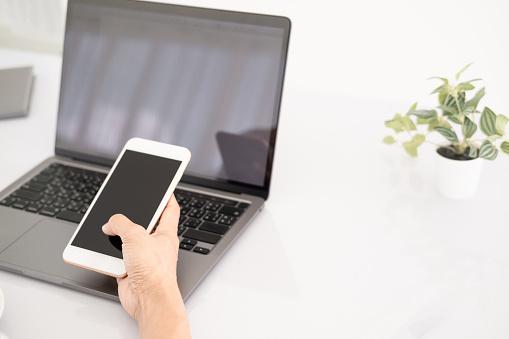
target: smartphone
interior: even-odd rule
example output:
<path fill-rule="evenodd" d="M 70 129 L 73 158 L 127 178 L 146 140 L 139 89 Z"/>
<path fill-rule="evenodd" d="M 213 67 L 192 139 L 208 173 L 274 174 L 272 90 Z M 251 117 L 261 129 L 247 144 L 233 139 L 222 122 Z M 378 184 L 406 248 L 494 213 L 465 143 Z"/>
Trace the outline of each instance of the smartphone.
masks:
<path fill-rule="evenodd" d="M 107 223 L 110 217 L 116 214 L 123 214 L 133 222 L 146 228 L 148 233 L 152 232 L 183 173 L 191 157 L 190 151 L 186 148 L 138 138 L 133 138 L 127 142 L 95 197 L 63 253 L 64 262 L 115 277 L 124 277 L 126 273 L 122 254 L 120 238 L 106 235 L 102 232 L 102 226 Z"/>

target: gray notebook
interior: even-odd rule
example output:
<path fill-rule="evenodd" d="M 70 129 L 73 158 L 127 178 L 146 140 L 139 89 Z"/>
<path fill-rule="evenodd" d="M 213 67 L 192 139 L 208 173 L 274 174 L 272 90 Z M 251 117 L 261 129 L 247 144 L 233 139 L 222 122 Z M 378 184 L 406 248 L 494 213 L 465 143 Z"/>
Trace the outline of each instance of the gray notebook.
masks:
<path fill-rule="evenodd" d="M 32 73 L 32 66 L 27 67 L 23 67 L 0 70 L 0 118 L 10 118 L 24 116 L 28 115 L 32 90 L 34 81 L 34 77 Z"/>

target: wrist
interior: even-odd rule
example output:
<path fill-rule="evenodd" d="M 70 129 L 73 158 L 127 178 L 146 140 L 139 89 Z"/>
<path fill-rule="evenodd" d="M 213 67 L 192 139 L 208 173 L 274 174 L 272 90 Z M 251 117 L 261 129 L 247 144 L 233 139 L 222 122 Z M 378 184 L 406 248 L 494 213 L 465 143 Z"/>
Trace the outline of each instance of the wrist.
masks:
<path fill-rule="evenodd" d="M 178 288 L 166 285 L 155 289 L 141 302 L 137 318 L 140 330 L 140 338 L 190 338 L 190 334 L 188 318 L 182 298 Z"/>

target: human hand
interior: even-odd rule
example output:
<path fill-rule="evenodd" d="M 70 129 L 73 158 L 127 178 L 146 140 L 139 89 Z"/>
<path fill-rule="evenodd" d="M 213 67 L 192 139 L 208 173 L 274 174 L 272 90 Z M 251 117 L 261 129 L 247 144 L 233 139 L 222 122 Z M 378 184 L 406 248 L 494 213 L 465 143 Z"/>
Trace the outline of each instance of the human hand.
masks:
<path fill-rule="evenodd" d="M 178 287 L 176 273 L 179 243 L 177 232 L 180 209 L 173 194 L 162 214 L 156 231 L 150 235 L 142 226 L 135 224 L 122 214 L 113 215 L 103 227 L 103 233 L 112 236 L 118 235 L 122 240 L 122 246 L 123 258 L 127 273 L 126 277 L 117 279 L 119 296 L 121 302 L 126 311 L 140 324 L 140 335 L 155 338 L 159 334 L 167 339 L 176 328 L 177 330 L 175 338 L 190 338 L 190 332 L 186 313 Z"/>

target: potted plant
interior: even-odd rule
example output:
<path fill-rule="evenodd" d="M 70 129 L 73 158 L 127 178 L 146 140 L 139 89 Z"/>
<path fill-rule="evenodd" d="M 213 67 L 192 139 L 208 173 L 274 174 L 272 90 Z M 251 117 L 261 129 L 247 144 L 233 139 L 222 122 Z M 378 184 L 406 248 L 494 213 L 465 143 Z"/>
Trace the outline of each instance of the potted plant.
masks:
<path fill-rule="evenodd" d="M 442 84 L 431 93 L 438 95 L 438 105 L 435 109 L 427 110 L 417 109 L 417 102 L 412 106 L 406 115 L 396 114 L 392 120 L 386 121 L 385 125 L 393 130 L 395 135 L 388 136 L 383 139 L 384 143 L 401 145 L 412 156 L 416 157 L 418 148 L 426 142 L 436 145 L 437 171 L 437 187 L 440 193 L 447 197 L 459 199 L 471 197 L 475 192 L 482 164 L 482 159 L 494 160 L 500 151 L 509 155 L 509 137 L 506 132 L 506 127 L 509 120 L 505 115 L 495 113 L 486 106 L 482 111 L 478 110 L 479 103 L 485 94 L 485 87 L 481 88 L 469 99 L 466 95 L 476 88 L 472 83 L 481 79 L 475 79 L 463 82 L 459 82 L 460 75 L 471 65 L 467 65 L 456 75 L 455 82 L 451 82 L 447 79 L 438 77 L 430 78 L 442 80 Z M 445 138 L 445 144 L 437 144 L 429 140 L 431 134 L 438 134 Z"/>

